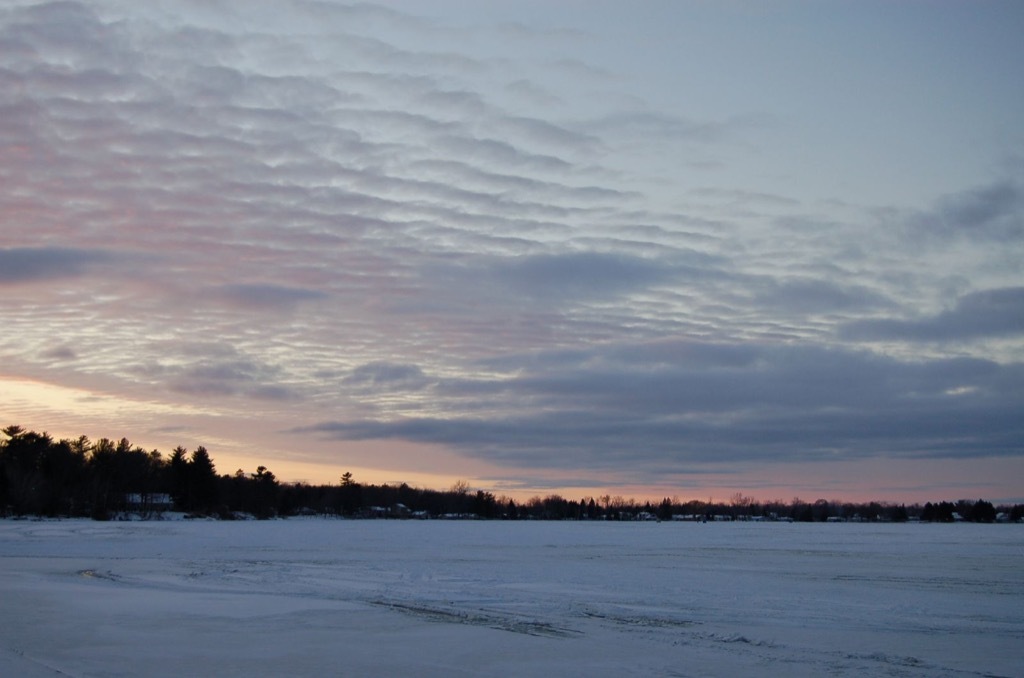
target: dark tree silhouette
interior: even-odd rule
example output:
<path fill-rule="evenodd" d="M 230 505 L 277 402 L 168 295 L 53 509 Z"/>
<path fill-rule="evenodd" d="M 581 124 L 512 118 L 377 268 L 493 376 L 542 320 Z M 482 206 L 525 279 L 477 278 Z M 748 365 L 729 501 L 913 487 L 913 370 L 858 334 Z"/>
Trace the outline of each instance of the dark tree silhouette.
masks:
<path fill-rule="evenodd" d="M 2 464 L 5 470 L 6 488 L 5 494 L 13 512 L 18 515 L 33 514 L 41 515 L 46 513 L 48 496 L 51 491 L 49 480 L 46 476 L 46 459 L 53 443 L 52 438 L 45 432 L 41 434 L 24 430 L 19 426 L 9 426 L 2 431 L 8 438 L 3 448 Z"/>
<path fill-rule="evenodd" d="M 177 446 L 172 452 L 168 462 L 167 475 L 167 488 L 178 510 L 184 510 L 190 505 L 189 485 L 188 452 L 183 446 Z"/>
<path fill-rule="evenodd" d="M 276 514 L 276 508 L 279 485 L 273 473 L 263 466 L 259 466 L 256 473 L 252 474 L 252 480 L 254 484 L 253 501 L 251 512 L 259 518 L 268 518 Z"/>
<path fill-rule="evenodd" d="M 282 484 L 265 465 L 248 475 L 240 469 L 232 476 L 218 477 L 212 457 L 204 446 L 190 454 L 179 445 L 166 461 L 157 450 L 147 451 L 124 438 L 115 441 L 102 437 L 92 444 L 87 436 L 56 441 L 45 432 L 37 433 L 15 425 L 2 429 L 0 439 L 0 515 L 88 516 L 106 520 L 126 510 L 148 513 L 148 498 L 158 493 L 170 493 L 178 510 L 230 518 L 242 512 L 262 518 L 311 514 L 398 518 L 454 516 L 458 518 L 576 520 L 634 520 L 655 515 L 663 520 L 713 518 L 719 519 L 786 518 L 811 522 L 831 519 L 903 522 L 912 519 L 937 522 L 967 521 L 972 522 L 1017 521 L 1024 519 L 1024 505 L 994 507 L 990 502 L 965 500 L 908 506 L 876 502 L 838 503 L 820 499 L 811 504 L 799 500 L 762 502 L 735 494 L 728 503 L 692 500 L 683 503 L 665 498 L 657 506 L 617 496 L 572 500 L 553 494 L 522 503 L 481 490 L 471 491 L 467 481 L 459 481 L 446 491 L 411 487 L 407 484 L 389 485 L 358 484 L 350 471 L 342 474 L 340 485 Z"/>
<path fill-rule="evenodd" d="M 187 508 L 192 511 L 210 512 L 217 506 L 218 496 L 218 479 L 213 461 L 205 447 L 199 446 L 193 452 L 188 465 L 188 474 L 187 472 L 190 504 Z"/>
<path fill-rule="evenodd" d="M 988 523 L 996 522 L 997 512 L 994 506 L 989 502 L 980 499 L 969 509 L 965 518 L 973 522 Z"/>

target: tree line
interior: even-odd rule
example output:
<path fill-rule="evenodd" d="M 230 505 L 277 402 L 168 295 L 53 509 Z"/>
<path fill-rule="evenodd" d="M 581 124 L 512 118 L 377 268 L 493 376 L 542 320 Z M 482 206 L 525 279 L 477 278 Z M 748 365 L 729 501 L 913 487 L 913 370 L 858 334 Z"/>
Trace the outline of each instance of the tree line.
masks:
<path fill-rule="evenodd" d="M 608 495 L 571 500 L 556 494 L 519 501 L 482 490 L 473 490 L 462 480 L 446 490 L 417 488 L 404 484 L 366 484 L 357 482 L 349 471 L 341 475 L 337 484 L 281 483 L 265 465 L 250 473 L 218 474 L 213 458 L 203 445 L 190 451 L 178 445 L 167 458 L 161 452 L 134 445 L 126 438 L 90 440 L 87 436 L 61 440 L 14 425 L 3 428 L 0 443 L 0 516 L 90 517 L 103 520 L 127 513 L 156 514 L 167 509 L 196 516 L 268 518 L 307 515 L 374 518 L 448 518 L 566 520 L 780 520 L 815 522 L 842 520 L 901 522 L 912 520 L 939 522 L 967 521 L 971 522 L 1020 521 L 1024 518 L 1024 505 L 996 506 L 984 500 L 964 500 L 910 505 L 875 502 L 786 501 L 760 501 L 737 493 L 724 502 L 666 498 L 658 503 Z"/>

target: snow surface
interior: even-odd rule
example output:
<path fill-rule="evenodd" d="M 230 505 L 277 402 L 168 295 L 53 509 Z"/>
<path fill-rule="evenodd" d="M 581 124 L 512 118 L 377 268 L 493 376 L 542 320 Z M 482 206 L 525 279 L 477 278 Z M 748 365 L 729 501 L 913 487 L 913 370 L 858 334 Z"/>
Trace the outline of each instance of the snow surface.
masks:
<path fill-rule="evenodd" d="M 1017 525 L 915 525 L 712 523 L 588 523 L 295 520 L 263 522 L 178 522 L 0 521 L 0 676 L 438 676 L 1024 676 L 1024 527 Z"/>

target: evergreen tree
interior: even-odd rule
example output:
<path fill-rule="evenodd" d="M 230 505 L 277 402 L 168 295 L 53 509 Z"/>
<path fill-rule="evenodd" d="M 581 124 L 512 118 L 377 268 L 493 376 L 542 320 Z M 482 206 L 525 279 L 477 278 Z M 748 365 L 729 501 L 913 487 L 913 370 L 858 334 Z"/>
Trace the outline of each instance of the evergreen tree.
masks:
<path fill-rule="evenodd" d="M 257 472 L 251 476 L 254 485 L 252 513 L 259 518 L 269 518 L 276 514 L 276 506 L 278 495 L 279 485 L 274 474 L 262 465 L 257 468 Z"/>
<path fill-rule="evenodd" d="M 989 502 L 979 499 L 973 506 L 966 518 L 974 522 L 987 523 L 995 522 L 997 513 L 993 505 Z"/>
<path fill-rule="evenodd" d="M 190 504 L 189 485 L 188 451 L 180 445 L 173 450 L 168 462 L 167 473 L 168 478 L 167 487 L 176 507 L 180 510 L 186 510 Z"/>
<path fill-rule="evenodd" d="M 193 452 L 188 465 L 188 482 L 190 502 L 189 510 L 209 512 L 216 507 L 218 499 L 218 479 L 213 461 L 205 447 L 199 446 Z"/>

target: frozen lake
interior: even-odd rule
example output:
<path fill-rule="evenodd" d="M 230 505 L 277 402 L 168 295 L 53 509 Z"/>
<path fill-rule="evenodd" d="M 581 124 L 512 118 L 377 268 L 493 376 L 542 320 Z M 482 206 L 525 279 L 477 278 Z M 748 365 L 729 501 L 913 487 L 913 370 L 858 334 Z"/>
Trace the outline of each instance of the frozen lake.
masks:
<path fill-rule="evenodd" d="M 292 675 L 315 676 L 1019 676 L 1024 674 L 1024 525 L 868 525 L 864 524 L 419 522 L 302 520 L 259 522 L 41 522 L 0 520 L 0 676 L 214 676 Z"/>

